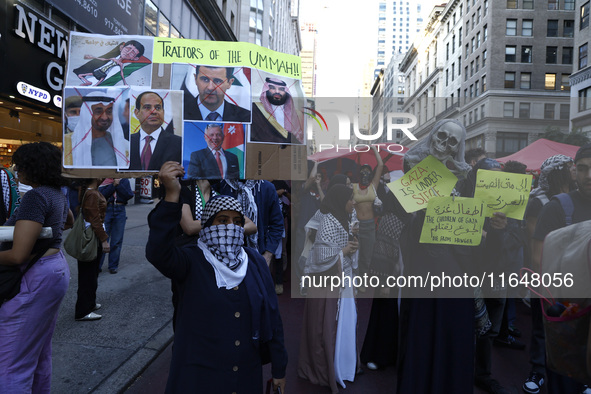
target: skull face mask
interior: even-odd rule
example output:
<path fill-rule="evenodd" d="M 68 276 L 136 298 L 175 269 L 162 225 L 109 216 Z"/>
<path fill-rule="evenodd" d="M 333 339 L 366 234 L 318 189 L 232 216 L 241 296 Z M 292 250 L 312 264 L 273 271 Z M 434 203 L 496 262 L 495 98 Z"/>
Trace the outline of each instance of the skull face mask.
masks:
<path fill-rule="evenodd" d="M 448 122 L 441 126 L 437 132 L 432 137 L 430 143 L 430 154 L 445 163 L 450 158 L 455 158 L 459 148 L 460 142 L 463 138 L 463 131 L 460 125 L 450 122 Z"/>
<path fill-rule="evenodd" d="M 462 124 L 456 120 L 446 119 L 436 123 L 427 138 L 423 139 L 410 149 L 405 155 L 405 168 L 410 169 L 428 156 L 432 155 L 448 167 L 460 180 L 464 178 L 471 168 L 464 160 L 465 139 L 466 133 Z"/>

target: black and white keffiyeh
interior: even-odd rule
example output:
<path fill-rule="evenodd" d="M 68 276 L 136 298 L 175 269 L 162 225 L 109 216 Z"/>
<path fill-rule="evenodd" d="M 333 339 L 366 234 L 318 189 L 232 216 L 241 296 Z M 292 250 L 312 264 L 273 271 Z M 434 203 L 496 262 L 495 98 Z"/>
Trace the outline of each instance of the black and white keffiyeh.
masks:
<path fill-rule="evenodd" d="M 242 213 L 246 216 L 256 224 L 257 224 L 258 210 L 254 197 L 255 187 L 260 190 L 261 180 L 247 180 L 245 181 L 233 180 L 224 180 L 231 188 L 237 192 L 237 199 L 242 207 Z M 247 246 L 255 248 L 258 248 L 258 234 L 255 233 L 247 237 Z"/>
<path fill-rule="evenodd" d="M 213 266 L 216 279 L 216 285 L 220 288 L 224 287 L 228 290 L 239 285 L 243 280 L 246 274 L 248 266 L 248 256 L 243 248 L 243 239 L 244 233 L 242 227 L 232 224 L 225 224 L 206 227 L 200 233 L 200 237 L 198 241 L 198 247 L 203 251 L 205 259 Z"/>
<path fill-rule="evenodd" d="M 548 182 L 548 175 L 552 172 L 556 170 L 562 170 L 566 166 L 573 162 L 572 158 L 562 154 L 558 154 L 550 157 L 545 160 L 542 164 L 540 170 L 540 175 L 538 183 L 539 187 L 543 192 L 547 192 L 550 190 L 550 186 Z M 534 191 L 533 193 L 537 195 L 543 193 L 538 193 Z"/>
<path fill-rule="evenodd" d="M 349 256 L 343 256 L 341 250 L 348 244 L 348 231 L 344 229 L 338 219 L 330 213 L 326 214 L 321 213 L 319 230 L 316 236 L 315 244 L 312 248 L 304 270 L 305 274 L 313 274 L 327 271 L 335 265 L 342 256 L 343 260 L 343 271 L 346 271 L 351 265 L 351 260 Z"/>
<path fill-rule="evenodd" d="M 230 196 L 222 195 L 218 195 L 211 198 L 205 205 L 201 214 L 201 221 L 205 227 L 210 219 L 214 218 L 217 213 L 224 211 L 236 211 L 243 215 L 245 215 L 241 205 L 237 200 Z"/>

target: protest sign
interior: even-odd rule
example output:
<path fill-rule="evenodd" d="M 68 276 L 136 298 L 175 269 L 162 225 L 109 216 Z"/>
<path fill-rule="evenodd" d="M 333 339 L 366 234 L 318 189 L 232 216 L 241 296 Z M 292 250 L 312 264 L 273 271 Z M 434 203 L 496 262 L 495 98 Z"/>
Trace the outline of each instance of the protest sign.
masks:
<path fill-rule="evenodd" d="M 387 185 L 408 213 L 414 212 L 427 207 L 427 203 L 431 198 L 441 196 L 448 196 L 451 192 L 457 182 L 457 177 L 438 160 L 434 157 L 430 155 L 415 166 L 399 179 Z"/>
<path fill-rule="evenodd" d="M 420 243 L 467 245 L 475 246 L 480 244 L 485 217 L 486 206 L 483 200 L 476 198 L 468 198 L 445 196 L 447 197 L 434 197 L 429 200 L 420 238 Z"/>
<path fill-rule="evenodd" d="M 486 215 L 491 217 L 493 212 L 501 212 L 505 213 L 507 217 L 522 220 L 524 216 L 529 197 L 532 181 L 532 175 L 516 174 L 499 171 L 478 170 L 475 188 L 475 198 L 480 198 L 485 201 L 487 209 Z"/>
<path fill-rule="evenodd" d="M 102 175 L 136 177 L 142 173 L 159 171 L 160 159 L 178 161 L 197 170 L 191 177 L 198 179 L 210 179 L 212 171 L 220 171 L 218 178 L 243 178 L 249 174 L 276 179 L 290 170 L 290 179 L 299 180 L 306 177 L 305 169 L 293 171 L 306 158 L 305 121 L 303 110 L 305 98 L 301 84 L 301 59 L 297 56 L 277 52 L 249 43 L 211 41 L 126 35 L 103 35 L 71 32 L 67 69 L 65 75 L 65 94 L 67 101 L 63 109 L 63 125 L 64 166 L 67 173 L 76 176 Z M 280 158 L 280 162 L 295 162 L 282 169 L 275 166 L 261 166 L 261 162 L 248 161 L 255 168 L 249 169 L 246 159 L 249 155 L 247 141 L 264 143 L 252 149 L 255 159 L 263 151 Z M 211 144 L 200 156 L 193 154 L 206 148 L 205 127 L 216 123 L 224 134 L 216 145 Z M 137 102 L 138 97 L 149 97 L 151 102 L 157 96 L 162 98 L 161 103 Z M 300 145 L 305 149 L 283 149 L 285 145 Z M 192 156 L 199 156 L 200 163 L 191 163 Z M 224 150 L 219 159 L 214 155 L 220 148 Z M 250 136 L 250 130 L 257 130 L 261 135 Z"/>

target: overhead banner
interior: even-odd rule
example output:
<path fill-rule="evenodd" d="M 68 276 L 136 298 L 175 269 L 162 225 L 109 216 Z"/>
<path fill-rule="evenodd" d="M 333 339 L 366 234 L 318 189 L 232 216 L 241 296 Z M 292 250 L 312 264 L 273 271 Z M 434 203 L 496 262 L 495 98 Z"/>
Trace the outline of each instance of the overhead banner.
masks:
<path fill-rule="evenodd" d="M 480 198 L 485 201 L 487 209 L 487 216 L 492 216 L 493 212 L 501 212 L 505 213 L 507 217 L 519 220 L 523 219 L 527 205 L 532 182 L 532 175 L 528 175 L 509 173 L 500 171 L 478 170 L 475 191 L 475 197 Z"/>
<path fill-rule="evenodd" d="M 301 85 L 301 61 L 299 57 L 277 52 L 249 43 L 225 42 L 124 35 L 108 36 L 71 32 L 70 49 L 65 80 L 63 121 L 64 125 L 64 167 L 70 170 L 108 170 L 120 173 L 157 172 L 165 161 L 178 161 L 184 165 L 187 179 L 234 179 L 255 178 L 292 179 L 306 176 L 301 167 L 301 159 L 294 160 L 294 153 L 305 158 L 306 148 L 304 112 L 305 98 Z M 292 166 L 266 166 L 248 159 L 250 152 L 260 158 L 262 152 L 274 151 Z M 294 145 L 295 149 L 285 150 L 285 145 Z"/>

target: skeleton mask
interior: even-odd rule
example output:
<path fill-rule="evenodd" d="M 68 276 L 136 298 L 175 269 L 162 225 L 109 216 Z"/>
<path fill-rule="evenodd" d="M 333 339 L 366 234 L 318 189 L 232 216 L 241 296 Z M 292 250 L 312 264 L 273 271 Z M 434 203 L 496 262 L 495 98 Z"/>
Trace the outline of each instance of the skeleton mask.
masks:
<path fill-rule="evenodd" d="M 432 136 L 430 146 L 430 153 L 435 157 L 441 161 L 444 162 L 451 158 L 455 158 L 459 148 L 463 132 L 462 128 L 458 125 L 452 122 L 448 122 L 441 126 L 437 132 Z"/>
<path fill-rule="evenodd" d="M 462 124 L 455 120 L 446 119 L 438 122 L 435 124 L 428 137 L 420 141 L 405 154 L 405 170 L 410 169 L 429 155 L 433 156 L 439 160 L 449 168 L 459 179 L 463 179 L 471 168 L 464 160 L 464 146 L 466 133 Z"/>

